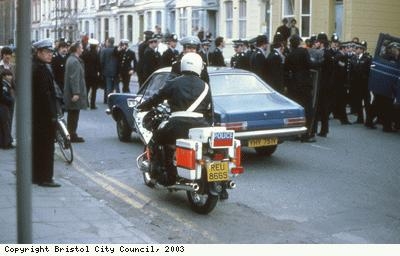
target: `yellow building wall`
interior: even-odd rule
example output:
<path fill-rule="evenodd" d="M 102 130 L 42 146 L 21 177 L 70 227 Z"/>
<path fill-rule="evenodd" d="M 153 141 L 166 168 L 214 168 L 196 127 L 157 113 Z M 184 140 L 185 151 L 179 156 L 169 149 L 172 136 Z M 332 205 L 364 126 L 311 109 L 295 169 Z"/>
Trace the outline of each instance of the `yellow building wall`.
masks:
<path fill-rule="evenodd" d="M 350 40 L 354 37 L 358 37 L 362 40 L 366 40 L 368 44 L 368 51 L 373 53 L 375 49 L 377 39 L 380 32 L 388 33 L 395 36 L 400 36 L 400 0 L 378 0 L 380 1 L 372 0 L 344 0 L 344 22 L 343 26 L 344 40 Z"/>

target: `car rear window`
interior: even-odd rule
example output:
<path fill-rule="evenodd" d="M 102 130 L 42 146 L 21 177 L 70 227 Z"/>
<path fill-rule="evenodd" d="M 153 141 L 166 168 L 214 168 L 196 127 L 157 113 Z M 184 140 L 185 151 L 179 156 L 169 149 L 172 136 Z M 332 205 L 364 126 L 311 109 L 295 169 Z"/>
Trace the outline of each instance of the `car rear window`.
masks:
<path fill-rule="evenodd" d="M 274 91 L 260 80 L 260 79 L 253 75 L 249 74 L 214 74 L 210 76 L 210 82 L 213 96 L 228 95 L 253 94 L 266 93 L 270 93 Z"/>

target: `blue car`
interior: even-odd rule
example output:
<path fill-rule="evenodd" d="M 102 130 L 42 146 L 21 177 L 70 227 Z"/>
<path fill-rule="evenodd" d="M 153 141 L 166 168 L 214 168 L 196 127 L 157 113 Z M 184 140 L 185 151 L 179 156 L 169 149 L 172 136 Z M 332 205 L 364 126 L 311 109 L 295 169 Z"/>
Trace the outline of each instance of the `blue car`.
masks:
<path fill-rule="evenodd" d="M 235 137 L 241 140 L 242 147 L 254 148 L 258 154 L 269 156 L 275 152 L 279 143 L 298 136 L 306 132 L 304 110 L 299 104 L 280 94 L 273 89 L 252 72 L 238 69 L 209 67 L 210 84 L 214 103 L 214 125 L 226 127 L 235 130 Z M 170 66 L 154 72 L 136 94 L 129 94 L 115 93 L 109 95 L 107 113 L 111 114 L 117 125 L 117 133 L 120 141 L 129 141 L 131 134 L 134 129 L 133 108 L 142 98 L 146 99 L 158 91 L 168 78 L 170 71 Z"/>

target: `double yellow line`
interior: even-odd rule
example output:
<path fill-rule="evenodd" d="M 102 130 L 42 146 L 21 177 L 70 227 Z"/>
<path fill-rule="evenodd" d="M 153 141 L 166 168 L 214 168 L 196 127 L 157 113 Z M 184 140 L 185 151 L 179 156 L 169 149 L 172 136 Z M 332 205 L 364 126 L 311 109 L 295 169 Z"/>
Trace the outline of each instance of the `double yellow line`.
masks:
<path fill-rule="evenodd" d="M 127 204 L 141 211 L 147 215 L 151 212 L 149 210 L 144 208 L 144 206 L 150 204 L 152 201 L 152 199 L 132 187 L 127 185 L 123 183 L 118 180 L 96 171 L 90 171 L 91 168 L 78 156 L 75 153 L 74 157 L 74 161 L 72 164 L 75 170 L 76 170 L 81 174 L 86 177 L 117 198 Z M 166 215 L 178 222 L 182 225 L 189 229 L 193 229 L 202 233 L 202 235 L 208 238 L 213 242 L 217 243 L 218 239 L 214 236 L 205 231 L 199 226 L 191 221 L 187 219 L 182 217 L 166 208 L 153 204 L 154 207 L 161 211 L 163 215 Z"/>

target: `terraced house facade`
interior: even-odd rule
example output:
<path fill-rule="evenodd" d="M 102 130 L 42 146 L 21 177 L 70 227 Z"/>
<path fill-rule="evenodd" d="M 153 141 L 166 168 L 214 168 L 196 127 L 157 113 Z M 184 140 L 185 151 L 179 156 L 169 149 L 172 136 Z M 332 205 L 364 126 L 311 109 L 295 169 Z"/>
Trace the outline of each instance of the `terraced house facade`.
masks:
<path fill-rule="evenodd" d="M 240 38 L 249 39 L 260 34 L 266 34 L 271 38 L 284 17 L 291 19 L 296 19 L 300 34 L 304 38 L 323 31 L 328 34 L 337 33 L 341 40 L 350 40 L 356 36 L 369 42 L 369 49 L 373 48 L 379 32 L 385 32 L 400 36 L 400 29 L 397 24 L 400 11 L 400 1 L 396 0 L 247 0 L 75 0 L 32 0 L 32 39 L 37 40 L 45 37 L 58 38 L 63 37 L 69 40 L 75 40 L 84 35 L 104 41 L 108 37 L 115 37 L 117 41 L 123 38 L 127 38 L 133 43 L 140 42 L 144 30 L 154 30 L 156 25 L 160 26 L 163 33 L 170 32 L 176 33 L 179 38 L 189 35 L 196 35 L 200 31 L 209 32 L 214 36 L 224 36 L 228 44 L 232 40 Z M 1 24 L 13 24 L 15 17 L 11 14 L 13 10 L 13 4 L 17 5 L 17 0 L 0 0 L 0 14 Z M 7 44 L 14 34 L 10 25 L 0 31 L 0 44 Z"/>

